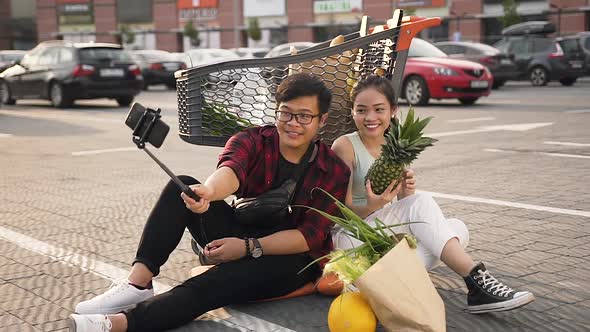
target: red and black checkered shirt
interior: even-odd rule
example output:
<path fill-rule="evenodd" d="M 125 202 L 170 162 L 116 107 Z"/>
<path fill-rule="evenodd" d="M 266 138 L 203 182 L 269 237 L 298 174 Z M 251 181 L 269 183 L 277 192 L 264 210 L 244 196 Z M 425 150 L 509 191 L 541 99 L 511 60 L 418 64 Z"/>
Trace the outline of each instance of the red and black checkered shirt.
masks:
<path fill-rule="evenodd" d="M 225 166 L 231 168 L 239 178 L 240 187 L 236 193 L 236 197 L 255 197 L 275 187 L 273 181 L 279 162 L 279 136 L 275 126 L 264 126 L 249 129 L 235 135 L 229 139 L 219 157 L 218 168 Z M 333 215 L 340 215 L 338 209 L 331 198 L 317 190 L 311 193 L 312 189 L 317 187 L 323 189 L 342 202 L 344 202 L 350 177 L 349 167 L 324 143 L 316 142 L 319 149 L 316 157 L 309 165 L 300 188 L 293 200 L 292 205 L 302 205 L 309 206 Z M 333 248 L 332 239 L 330 233 L 333 223 L 318 213 L 301 208 L 297 208 L 290 216 L 293 220 L 294 226 L 302 233 L 310 249 L 309 255 L 314 258 L 320 257 L 330 252 Z"/>

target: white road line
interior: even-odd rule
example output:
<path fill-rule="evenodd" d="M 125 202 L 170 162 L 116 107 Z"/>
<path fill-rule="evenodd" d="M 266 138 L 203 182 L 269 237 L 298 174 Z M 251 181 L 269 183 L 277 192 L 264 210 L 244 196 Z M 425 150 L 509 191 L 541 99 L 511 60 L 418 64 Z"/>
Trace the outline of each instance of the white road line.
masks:
<path fill-rule="evenodd" d="M 128 271 L 107 263 L 82 255 L 78 254 L 73 251 L 57 247 L 25 235 L 0 226 L 0 239 L 7 241 L 27 250 L 46 256 L 70 266 L 81 268 L 82 270 L 90 272 L 112 281 L 116 281 L 127 277 Z M 245 323 L 251 326 L 256 326 L 256 331 L 269 332 L 273 331 L 296 332 L 294 331 L 248 314 L 231 309 L 231 316 L 227 317 L 224 315 L 223 319 L 219 319 L 220 315 L 212 311 L 208 318 L 241 331 L 250 331 L 250 329 L 244 328 Z M 162 293 L 172 288 L 167 284 L 155 281 L 154 286 L 155 293 Z"/>
<path fill-rule="evenodd" d="M 552 207 L 506 201 L 491 199 L 459 195 L 439 193 L 434 192 L 422 191 L 422 192 L 430 194 L 434 197 L 450 199 L 464 201 L 469 202 L 480 203 L 503 206 L 548 212 L 578 216 L 586 217 L 590 217 L 590 211 L 576 210 L 558 208 Z"/>
<path fill-rule="evenodd" d="M 534 129 L 552 125 L 554 122 L 547 122 L 545 123 L 528 123 L 512 124 L 504 125 L 482 126 L 468 130 L 462 130 L 458 131 L 434 133 L 426 134 L 430 137 L 441 137 L 467 134 L 500 131 L 526 131 Z"/>
<path fill-rule="evenodd" d="M 92 150 L 82 151 L 72 152 L 72 156 L 79 156 L 92 155 L 104 153 L 117 152 L 127 151 L 138 150 L 138 148 L 136 147 L 125 147 L 123 148 L 114 148 L 108 149 Z"/>
<path fill-rule="evenodd" d="M 590 155 L 586 155 L 570 154 L 557 153 L 539 152 L 534 153 L 536 154 L 549 156 L 560 157 L 570 158 L 585 159 L 590 159 Z"/>
<path fill-rule="evenodd" d="M 569 110 L 564 112 L 567 113 L 571 113 L 575 114 L 580 113 L 590 113 L 590 109 L 581 109 L 579 110 Z"/>
<path fill-rule="evenodd" d="M 5 138 L 14 136 L 12 134 L 8 134 L 0 133 L 0 138 Z"/>
<path fill-rule="evenodd" d="M 465 123 L 483 121 L 491 121 L 496 119 L 493 117 L 481 117 L 479 118 L 475 118 L 461 119 L 449 120 L 446 122 L 451 123 Z"/>
<path fill-rule="evenodd" d="M 551 141 L 545 141 L 544 144 L 553 145 L 573 146 L 580 147 L 590 147 L 590 144 L 586 143 L 565 142 Z"/>
<path fill-rule="evenodd" d="M 506 150 L 498 149 L 491 149 L 487 148 L 489 149 L 484 149 L 482 150 L 486 152 L 507 153 L 514 154 L 518 153 L 527 154 L 531 154 L 548 156 L 557 157 L 572 158 L 583 159 L 590 159 L 589 155 L 570 154 L 558 153 L 543 152 L 533 151 L 535 152 L 521 151 Z"/>

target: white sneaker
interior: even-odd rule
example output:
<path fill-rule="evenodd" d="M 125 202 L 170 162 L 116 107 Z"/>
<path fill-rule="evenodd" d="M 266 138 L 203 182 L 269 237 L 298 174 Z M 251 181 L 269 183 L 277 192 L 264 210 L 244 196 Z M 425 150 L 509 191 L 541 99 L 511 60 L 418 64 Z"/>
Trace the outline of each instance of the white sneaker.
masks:
<path fill-rule="evenodd" d="M 112 327 L 112 323 L 106 315 L 94 314 L 96 315 L 83 315 L 71 314 L 69 321 L 69 328 L 70 332 L 109 332 Z"/>
<path fill-rule="evenodd" d="M 81 302 L 76 306 L 75 311 L 76 313 L 85 315 L 92 314 L 115 314 L 125 310 L 131 308 L 136 304 L 154 296 L 154 290 L 153 289 L 140 290 L 133 286 L 126 280 L 123 280 L 118 282 L 113 283 L 109 289 L 104 293 L 86 301 Z"/>

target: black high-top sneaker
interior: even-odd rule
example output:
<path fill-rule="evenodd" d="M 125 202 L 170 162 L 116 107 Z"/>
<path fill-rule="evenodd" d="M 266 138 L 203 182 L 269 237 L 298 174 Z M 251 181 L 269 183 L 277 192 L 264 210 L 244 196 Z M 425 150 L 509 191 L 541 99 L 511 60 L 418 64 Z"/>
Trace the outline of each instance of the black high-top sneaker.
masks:
<path fill-rule="evenodd" d="M 535 297 L 531 292 L 525 291 L 518 292 L 500 282 L 488 272 L 484 264 L 480 263 L 474 267 L 468 276 L 464 278 L 468 291 L 467 300 L 468 304 L 467 311 L 475 314 L 482 313 L 512 310 L 525 305 L 535 300 Z"/>

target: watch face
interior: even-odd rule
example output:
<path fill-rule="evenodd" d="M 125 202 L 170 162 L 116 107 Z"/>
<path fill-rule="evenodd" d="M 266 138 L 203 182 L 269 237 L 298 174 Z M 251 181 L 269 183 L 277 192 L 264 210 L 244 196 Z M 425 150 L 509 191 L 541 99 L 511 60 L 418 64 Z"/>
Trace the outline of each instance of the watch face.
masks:
<path fill-rule="evenodd" d="M 252 256 L 253 258 L 257 258 L 261 257 L 263 252 L 262 251 L 260 248 L 255 248 L 252 252 Z"/>

